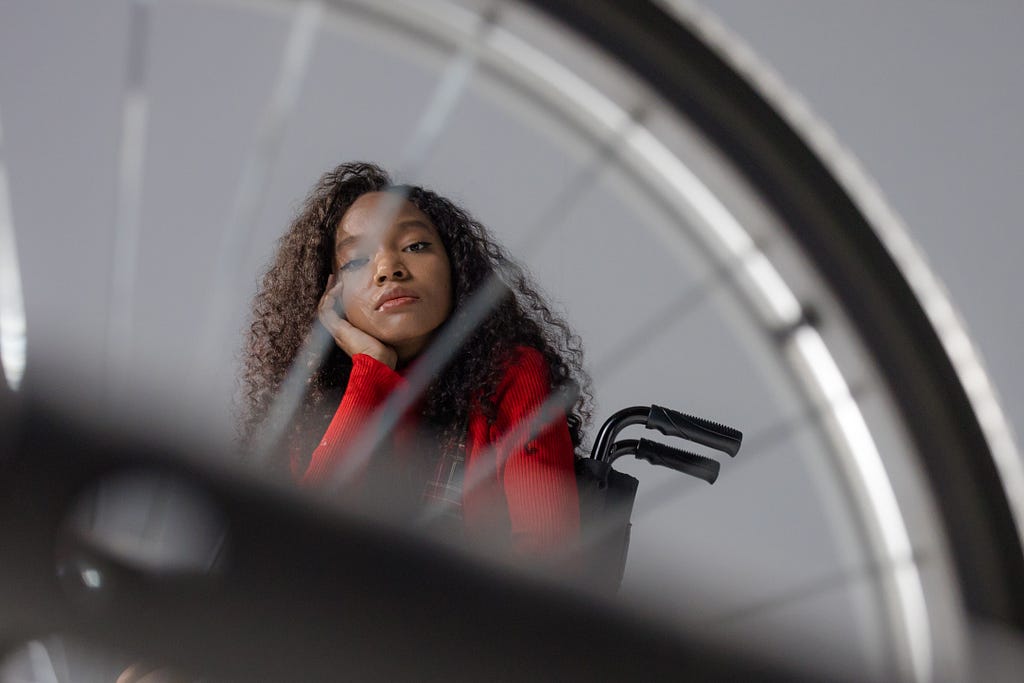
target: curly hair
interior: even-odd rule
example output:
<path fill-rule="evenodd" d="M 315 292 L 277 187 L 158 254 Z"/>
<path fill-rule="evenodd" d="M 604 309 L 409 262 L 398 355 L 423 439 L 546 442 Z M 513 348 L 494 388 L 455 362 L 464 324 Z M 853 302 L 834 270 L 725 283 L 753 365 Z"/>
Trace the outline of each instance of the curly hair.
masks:
<path fill-rule="evenodd" d="M 472 410 L 479 410 L 492 422 L 496 416 L 495 393 L 506 371 L 508 359 L 516 346 L 529 346 L 541 352 L 548 365 L 552 391 L 573 387 L 579 394 L 566 412 L 572 441 L 577 450 L 583 445 L 583 431 L 591 417 L 592 397 L 589 377 L 583 368 L 583 346 L 566 321 L 553 311 L 528 273 L 514 261 L 479 222 L 449 200 L 421 187 L 395 185 L 385 171 L 371 163 L 345 163 L 324 174 L 313 188 L 285 234 L 280 238 L 275 258 L 263 277 L 254 301 L 244 355 L 240 433 L 243 444 L 254 435 L 293 362 L 307 363 L 311 371 L 302 411 L 293 425 L 293 438 L 319 439 L 343 395 L 352 366 L 350 357 L 334 345 L 325 357 L 298 358 L 306 336 L 317 319 L 317 307 L 332 269 L 335 229 L 349 207 L 363 194 L 378 191 L 398 192 L 425 214 L 437 228 L 452 268 L 453 311 L 446 325 L 457 319 L 471 297 L 498 273 L 505 293 L 427 388 L 422 404 L 422 417 L 450 441 L 458 440 Z"/>

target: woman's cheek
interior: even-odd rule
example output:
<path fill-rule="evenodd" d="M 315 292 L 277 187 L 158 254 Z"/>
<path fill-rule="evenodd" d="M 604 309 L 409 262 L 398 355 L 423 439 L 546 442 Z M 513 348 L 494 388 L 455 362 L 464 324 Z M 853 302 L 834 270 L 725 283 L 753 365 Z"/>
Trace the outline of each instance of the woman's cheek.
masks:
<path fill-rule="evenodd" d="M 369 322 L 365 302 L 356 296 L 345 297 L 343 293 L 342 302 L 346 319 L 353 325 L 361 330 L 369 332 L 367 326 Z"/>

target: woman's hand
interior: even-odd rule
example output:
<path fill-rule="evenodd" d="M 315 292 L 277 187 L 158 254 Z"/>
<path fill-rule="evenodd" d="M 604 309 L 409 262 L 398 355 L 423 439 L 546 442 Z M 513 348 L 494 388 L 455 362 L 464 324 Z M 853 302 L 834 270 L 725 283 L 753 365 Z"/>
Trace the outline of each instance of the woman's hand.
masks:
<path fill-rule="evenodd" d="M 397 364 L 397 352 L 376 338 L 351 324 L 343 315 L 338 313 L 341 308 L 341 298 L 343 283 L 332 273 L 328 279 L 324 293 L 318 305 L 318 319 L 332 336 L 338 346 L 350 356 L 358 354 L 366 354 L 394 369 Z"/>

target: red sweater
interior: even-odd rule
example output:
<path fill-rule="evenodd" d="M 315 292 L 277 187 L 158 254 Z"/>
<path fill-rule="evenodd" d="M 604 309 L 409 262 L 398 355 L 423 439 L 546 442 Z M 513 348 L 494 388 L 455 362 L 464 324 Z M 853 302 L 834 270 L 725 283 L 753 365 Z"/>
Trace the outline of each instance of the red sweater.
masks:
<path fill-rule="evenodd" d="M 492 425 L 479 410 L 470 413 L 466 443 L 465 482 L 462 501 L 465 528 L 469 538 L 492 539 L 492 533 L 507 534 L 514 550 L 527 554 L 556 554 L 575 545 L 579 539 L 579 505 L 575 481 L 573 445 L 564 416 L 536 435 L 528 434 L 524 424 L 549 396 L 549 370 L 542 354 L 533 348 L 518 347 L 495 394 L 497 413 Z M 358 436 L 366 418 L 406 381 L 399 373 L 367 355 L 357 354 L 344 396 L 303 477 L 302 484 L 315 484 L 326 481 L 334 468 L 344 461 L 346 446 Z"/>

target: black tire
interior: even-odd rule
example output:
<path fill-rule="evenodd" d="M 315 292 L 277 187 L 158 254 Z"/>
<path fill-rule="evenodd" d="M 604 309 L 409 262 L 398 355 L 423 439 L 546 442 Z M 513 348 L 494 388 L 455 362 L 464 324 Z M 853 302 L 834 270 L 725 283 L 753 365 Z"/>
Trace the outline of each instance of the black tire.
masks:
<path fill-rule="evenodd" d="M 702 129 L 791 229 L 796 240 L 838 299 L 883 373 L 919 453 L 942 514 L 968 610 L 978 617 L 1024 628 L 1024 555 L 1006 496 L 988 444 L 952 364 L 921 305 L 865 215 L 802 138 L 764 98 L 695 33 L 653 4 L 606 0 L 528 0 L 614 57 Z"/>

